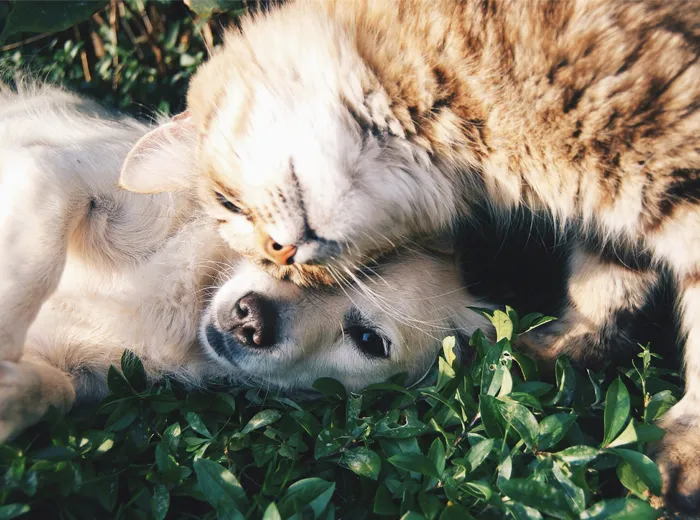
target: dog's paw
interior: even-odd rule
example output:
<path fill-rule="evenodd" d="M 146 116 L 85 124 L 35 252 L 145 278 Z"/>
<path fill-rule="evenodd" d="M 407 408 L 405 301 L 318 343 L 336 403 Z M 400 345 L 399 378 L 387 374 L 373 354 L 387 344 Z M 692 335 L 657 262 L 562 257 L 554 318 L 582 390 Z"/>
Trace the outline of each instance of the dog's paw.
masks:
<path fill-rule="evenodd" d="M 10 440 L 28 427 L 39 421 L 50 407 L 54 406 L 67 412 L 75 398 L 75 392 L 68 376 L 59 370 L 44 363 L 21 361 L 17 363 L 6 361 L 0 361 L 0 444 Z"/>
<path fill-rule="evenodd" d="M 673 418 L 663 419 L 660 425 L 666 432 L 662 440 L 650 448 L 650 455 L 656 462 L 663 478 L 663 500 L 667 508 L 686 514 L 698 515 L 695 518 L 700 518 L 700 430 L 699 417 L 691 417 L 681 416 Z"/>
<path fill-rule="evenodd" d="M 15 362 L 19 361 L 23 351 L 23 345 L 24 341 L 19 341 L 17 338 L 24 335 L 12 330 L 9 324 L 5 324 L 0 321 L 0 361 L 11 361 Z M 0 316 L 2 316 L 2 311 L 0 308 Z"/>

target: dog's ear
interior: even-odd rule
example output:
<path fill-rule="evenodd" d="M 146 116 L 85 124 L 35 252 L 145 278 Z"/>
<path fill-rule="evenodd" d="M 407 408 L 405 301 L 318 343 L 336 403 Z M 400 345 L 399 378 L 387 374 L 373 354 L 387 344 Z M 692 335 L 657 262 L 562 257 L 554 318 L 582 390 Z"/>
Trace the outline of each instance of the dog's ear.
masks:
<path fill-rule="evenodd" d="M 156 193 L 176 191 L 188 188 L 191 184 L 191 178 L 194 168 L 194 151 L 196 139 L 196 130 L 189 113 L 185 112 L 175 116 L 169 121 L 151 130 L 136 143 L 127 156 L 122 166 L 119 181 L 119 188 L 138 193 Z"/>

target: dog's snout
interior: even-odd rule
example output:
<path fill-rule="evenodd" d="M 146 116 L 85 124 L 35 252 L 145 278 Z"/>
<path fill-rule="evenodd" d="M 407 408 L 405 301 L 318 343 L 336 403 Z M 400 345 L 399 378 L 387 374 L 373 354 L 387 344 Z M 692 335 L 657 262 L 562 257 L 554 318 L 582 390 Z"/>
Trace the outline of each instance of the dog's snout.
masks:
<path fill-rule="evenodd" d="M 228 310 L 220 310 L 218 318 L 220 326 L 234 337 L 238 343 L 244 346 L 256 348 L 266 348 L 275 344 L 276 338 L 277 312 L 273 302 L 256 293 L 249 293 L 241 298 Z"/>
<path fill-rule="evenodd" d="M 273 239 L 269 237 L 265 240 L 264 248 L 265 246 L 265 251 L 270 258 L 272 260 L 279 265 L 290 265 L 294 263 L 294 256 L 297 251 L 297 247 L 294 245 L 284 245 L 280 244 Z"/>

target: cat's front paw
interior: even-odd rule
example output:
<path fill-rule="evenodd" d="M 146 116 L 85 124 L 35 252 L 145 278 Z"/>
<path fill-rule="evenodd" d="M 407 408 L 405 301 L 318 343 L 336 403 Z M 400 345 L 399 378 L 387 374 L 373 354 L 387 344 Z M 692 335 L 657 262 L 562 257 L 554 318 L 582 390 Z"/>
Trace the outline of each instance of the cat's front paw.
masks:
<path fill-rule="evenodd" d="M 666 431 L 664 438 L 650 448 L 650 454 L 657 464 L 661 473 L 663 481 L 663 499 L 667 508 L 687 514 L 691 514 L 693 518 L 700 518 L 700 416 L 693 416 L 682 415 L 661 420 L 660 426 Z"/>

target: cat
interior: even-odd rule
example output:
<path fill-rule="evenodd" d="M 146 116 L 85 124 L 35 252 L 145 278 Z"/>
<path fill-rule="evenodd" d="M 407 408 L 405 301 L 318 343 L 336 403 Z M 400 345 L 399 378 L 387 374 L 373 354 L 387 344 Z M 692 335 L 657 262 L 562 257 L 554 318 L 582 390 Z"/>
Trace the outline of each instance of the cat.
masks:
<path fill-rule="evenodd" d="M 225 43 L 196 73 L 188 92 L 188 111 L 177 126 L 198 143 L 195 157 L 202 206 L 219 221 L 220 233 L 235 250 L 251 256 L 276 275 L 303 284 L 338 283 L 370 259 L 405 242 L 448 232 L 456 219 L 468 217 L 474 202 L 485 200 L 504 221 L 519 206 L 546 213 L 558 225 L 577 225 L 584 238 L 596 234 L 609 251 L 644 253 L 651 267 L 668 266 L 679 287 L 678 310 L 685 335 L 686 395 L 662 420 L 667 432 L 657 454 L 669 499 L 694 511 L 700 502 L 700 464 L 694 454 L 700 450 L 700 128 L 700 4 L 695 0 L 570 0 L 519 2 L 508 0 L 353 0 L 299 0 L 246 20 L 226 34 Z M 612 267 L 601 257 L 581 250 L 570 290 L 581 296 L 586 312 L 573 308 L 558 324 L 532 342 L 535 353 L 546 358 L 562 353 L 586 358 L 614 315 L 637 307 L 658 279 L 654 271 Z M 174 174 L 152 181 L 126 173 L 122 185 L 136 191 L 164 191 L 179 182 Z"/>

